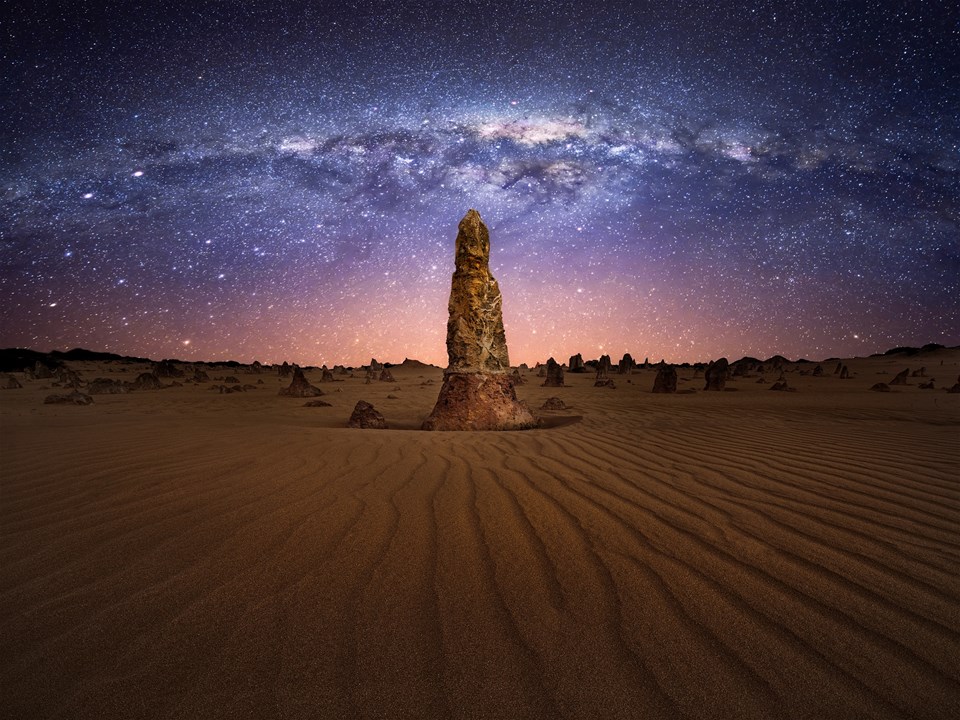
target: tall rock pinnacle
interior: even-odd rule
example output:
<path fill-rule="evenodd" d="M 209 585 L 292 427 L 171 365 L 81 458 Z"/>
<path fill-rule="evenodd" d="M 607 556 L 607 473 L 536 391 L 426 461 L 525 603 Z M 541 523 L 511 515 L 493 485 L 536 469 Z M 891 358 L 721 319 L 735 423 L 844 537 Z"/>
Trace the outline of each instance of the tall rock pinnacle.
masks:
<path fill-rule="evenodd" d="M 497 282 L 489 272 L 490 243 L 488 230 L 476 210 L 470 209 L 460 223 L 456 243 L 456 263 L 448 306 L 449 314 L 447 333 L 448 366 L 444 373 L 444 381 L 435 407 L 423 424 L 424 430 L 509 430 L 535 427 L 536 422 L 526 405 L 518 400 L 509 371 L 510 367 L 502 317 L 502 297 Z"/>
<path fill-rule="evenodd" d="M 488 230 L 477 211 L 470 209 L 461 221 L 456 241 L 456 264 L 448 307 L 449 317 L 447 328 L 448 372 L 505 372 L 510 369 L 502 316 L 502 298 L 498 284 L 489 271 L 490 240 Z"/>

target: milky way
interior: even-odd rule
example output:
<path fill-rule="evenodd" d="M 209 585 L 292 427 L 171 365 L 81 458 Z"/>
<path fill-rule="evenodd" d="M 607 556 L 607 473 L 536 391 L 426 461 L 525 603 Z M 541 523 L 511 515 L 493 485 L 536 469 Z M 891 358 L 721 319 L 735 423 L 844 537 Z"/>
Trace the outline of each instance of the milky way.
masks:
<path fill-rule="evenodd" d="M 66 349 L 77 346 L 152 357 L 344 363 L 412 357 L 445 365 L 444 335 L 456 224 L 469 207 L 478 209 L 492 230 L 492 270 L 503 288 L 507 337 L 514 363 L 604 353 L 683 361 L 728 355 L 861 355 L 901 344 L 960 343 L 960 106 L 957 14 L 945 3 L 682 3 L 566 2 L 357 3 L 148 3 L 23 4 L 5 30 L 0 226 L 0 345 Z"/>

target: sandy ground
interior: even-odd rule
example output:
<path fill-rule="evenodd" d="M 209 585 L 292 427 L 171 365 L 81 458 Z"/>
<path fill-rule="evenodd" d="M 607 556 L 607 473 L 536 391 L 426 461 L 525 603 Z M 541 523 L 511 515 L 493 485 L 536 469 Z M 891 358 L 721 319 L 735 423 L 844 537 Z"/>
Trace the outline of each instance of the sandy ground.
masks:
<path fill-rule="evenodd" d="M 772 392 L 752 378 L 730 382 L 737 392 L 652 395 L 653 371 L 615 377 L 616 390 L 593 388 L 593 375 L 568 375 L 566 389 L 541 388 L 534 376 L 517 394 L 537 409 L 548 396 L 560 396 L 571 408 L 547 416 L 583 419 L 547 429 L 515 433 L 429 433 L 413 431 L 433 407 L 442 373 L 436 369 L 394 369 L 395 385 L 353 379 L 321 386 L 319 370 L 306 373 L 333 407 L 306 408 L 301 400 L 276 395 L 289 381 L 241 370 L 214 371 L 260 386 L 249 393 L 220 395 L 201 385 L 97 398 L 88 408 L 42 405 L 50 380 L 24 380 L 24 389 L 0 391 L 0 534 L 0 716 L 11 718 L 960 718 L 960 396 L 906 386 L 886 395 L 867 390 L 904 368 L 925 365 L 939 387 L 957 381 L 960 352 L 941 350 L 920 358 L 874 358 L 848 361 L 857 378 L 841 382 L 827 362 L 825 378 L 786 373 L 797 393 Z M 395 430 L 362 432 L 343 427 L 358 398 L 373 402 Z M 145 366 L 75 364 L 83 377 L 132 378 Z M 703 385 L 681 369 L 681 388 Z"/>

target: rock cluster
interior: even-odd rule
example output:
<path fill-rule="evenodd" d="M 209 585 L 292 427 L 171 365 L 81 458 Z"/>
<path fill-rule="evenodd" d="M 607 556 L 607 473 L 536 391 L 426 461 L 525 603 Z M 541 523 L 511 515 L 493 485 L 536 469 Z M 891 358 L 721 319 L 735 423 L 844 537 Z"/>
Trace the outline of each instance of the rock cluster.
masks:
<path fill-rule="evenodd" d="M 455 245 L 455 271 L 452 278 L 447 329 L 448 366 L 444 372 L 444 380 L 435 407 L 423 424 L 424 430 L 507 430 L 533 428 L 537 423 L 526 405 L 518 400 L 510 374 L 510 366 L 502 316 L 502 296 L 497 282 L 489 271 L 490 242 L 488 230 L 477 211 L 470 209 L 460 223 Z"/>

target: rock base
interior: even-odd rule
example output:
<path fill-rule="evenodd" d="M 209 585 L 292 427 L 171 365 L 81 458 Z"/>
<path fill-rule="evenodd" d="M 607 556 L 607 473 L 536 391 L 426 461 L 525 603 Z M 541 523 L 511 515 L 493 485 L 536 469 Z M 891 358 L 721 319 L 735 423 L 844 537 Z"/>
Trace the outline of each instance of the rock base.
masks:
<path fill-rule="evenodd" d="M 444 381 L 435 407 L 422 426 L 422 430 L 451 431 L 463 430 L 472 431 L 495 431 L 531 429 L 537 426 L 537 422 L 526 405 L 518 400 L 510 377 L 505 374 L 477 373 L 461 373 L 454 372 L 445 374 Z"/>

